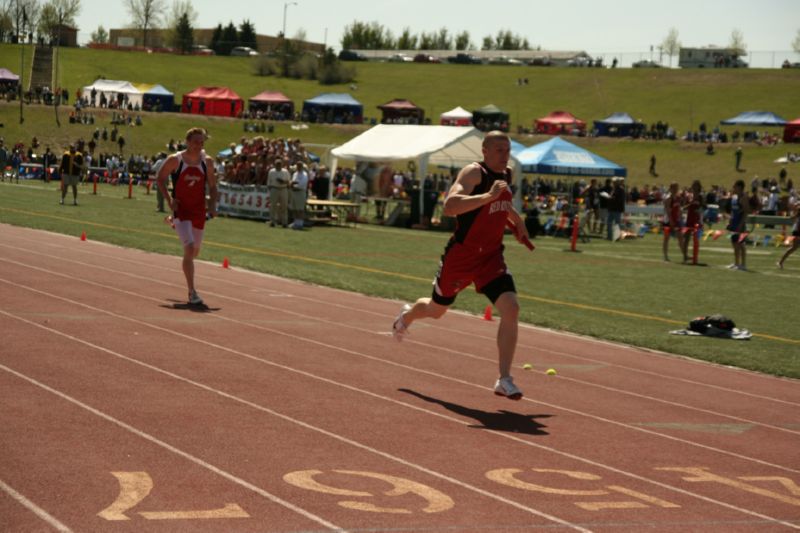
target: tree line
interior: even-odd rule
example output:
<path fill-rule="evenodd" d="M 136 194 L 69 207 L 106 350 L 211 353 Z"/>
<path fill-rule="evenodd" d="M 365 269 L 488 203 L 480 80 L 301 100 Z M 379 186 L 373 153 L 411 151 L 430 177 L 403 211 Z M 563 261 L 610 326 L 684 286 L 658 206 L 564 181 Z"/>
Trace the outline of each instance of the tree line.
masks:
<path fill-rule="evenodd" d="M 392 31 L 377 22 L 367 22 L 355 21 L 345 28 L 341 43 L 342 49 L 369 50 L 472 50 L 476 48 L 471 39 L 469 32 L 463 31 L 456 33 L 452 33 L 447 28 L 443 27 L 437 31 L 414 33 L 407 26 L 399 36 L 395 37 Z M 509 30 L 500 30 L 495 36 L 489 35 L 482 38 L 481 50 L 530 50 L 531 46 L 527 38 L 513 33 Z"/>

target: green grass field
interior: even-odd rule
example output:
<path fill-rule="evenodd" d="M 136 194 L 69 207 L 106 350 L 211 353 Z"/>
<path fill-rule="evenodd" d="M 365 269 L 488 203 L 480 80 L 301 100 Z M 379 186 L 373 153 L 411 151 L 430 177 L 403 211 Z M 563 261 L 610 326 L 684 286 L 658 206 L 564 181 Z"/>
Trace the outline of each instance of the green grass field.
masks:
<path fill-rule="evenodd" d="M 540 238 L 533 254 L 510 242 L 506 255 L 520 291 L 523 321 L 782 376 L 800 377 L 800 337 L 788 310 L 793 309 L 800 272 L 800 257 L 790 259 L 784 272 L 773 268 L 782 248 L 753 248 L 748 259 L 751 273 L 724 270 L 733 257 L 727 240 L 704 241 L 700 259 L 708 266 L 692 267 L 661 261 L 660 236 L 649 235 L 642 239 L 613 244 L 597 239 L 580 246 L 581 253 L 570 253 L 565 239 Z M 246 99 L 266 89 L 283 91 L 300 107 L 303 100 L 324 92 L 352 92 L 364 105 L 367 117 L 380 117 L 376 107 L 394 98 L 411 98 L 433 118 L 459 104 L 471 110 L 493 102 L 511 114 L 512 130 L 556 109 L 567 109 L 588 122 L 622 110 L 647 122 L 666 121 L 682 132 L 704 123 L 713 128 L 722 119 L 746 110 L 771 110 L 790 120 L 799 116 L 800 70 L 581 69 L 378 63 L 358 63 L 357 91 L 347 85 L 322 87 L 317 82 L 256 77 L 249 58 L 195 57 L 72 49 L 61 50 L 60 84 L 74 91 L 100 77 L 162 84 L 179 96 L 201 85 L 228 85 Z M 362 225 L 355 229 L 319 227 L 305 233 L 278 231 L 250 221 L 219 219 L 210 224 L 202 257 L 218 263 L 227 256 L 235 266 L 405 301 L 427 295 L 447 234 Z M 177 255 L 177 240 L 154 210 L 155 199 L 137 188 L 135 200 L 125 200 L 126 189 L 102 185 L 96 198 L 83 186 L 80 207 L 60 207 L 55 183 L 0 184 L 0 222 L 77 235 L 85 230 L 90 239 Z M 719 146 L 717 155 L 706 156 L 702 144 L 601 139 L 569 139 L 629 168 L 629 186 L 699 179 L 706 185 L 730 185 L 736 178 L 774 177 L 780 167 L 772 161 L 796 147 L 744 145 L 743 173 L 734 172 L 733 145 Z M 207 148 L 211 154 L 243 136 L 241 120 L 167 114 L 144 114 L 144 126 L 124 129 L 127 152 L 153 154 L 191 127 L 200 124 L 212 132 Z M 24 107 L 24 123 L 20 124 L 18 102 L 0 103 L 0 134 L 8 142 L 29 142 L 33 136 L 56 149 L 80 137 L 88 139 L 95 127 L 67 123 L 68 107 L 60 108 L 61 127 L 57 127 L 53 108 L 34 105 Z M 756 334 L 752 341 L 740 342 L 670 336 L 667 331 L 685 326 L 691 317 L 722 312 Z M 290 124 L 277 124 L 273 136 L 299 137 L 308 144 L 339 145 L 365 130 L 367 126 L 315 126 L 295 131 Z M 0 44 L 0 65 L 18 72 L 20 48 Z M 468 290 L 455 307 L 480 314 L 487 302 Z M 657 155 L 659 179 L 646 174 L 651 153 Z M 108 125 L 111 113 L 95 110 L 99 126 Z M 515 136 L 529 146 L 547 137 Z M 788 165 L 789 176 L 797 182 L 798 166 Z M 101 142 L 98 151 L 111 151 L 116 147 Z M 535 352 L 517 358 L 536 362 Z M 528 86 L 517 86 L 519 77 L 528 77 Z"/>
<path fill-rule="evenodd" d="M 266 89 L 284 91 L 301 109 L 303 100 L 324 92 L 350 92 L 364 104 L 365 116 L 380 118 L 378 106 L 396 97 L 414 100 L 435 121 L 440 113 L 459 105 L 472 110 L 492 102 L 510 113 L 513 133 L 519 123 L 530 128 L 534 119 L 557 109 L 567 109 L 588 122 L 622 110 L 648 123 L 664 120 L 681 132 L 697 128 L 702 121 L 712 128 L 723 119 L 746 110 L 770 110 L 790 120 L 800 115 L 797 96 L 800 92 L 800 69 L 598 69 L 382 63 L 357 63 L 357 90 L 351 91 L 349 85 L 324 86 L 312 81 L 255 76 L 251 58 L 132 53 L 81 49 L 60 50 L 60 80 L 72 92 L 100 77 L 161 84 L 175 92 L 178 101 L 182 94 L 202 85 L 226 85 L 246 99 Z M 772 162 L 794 147 L 760 147 L 750 143 L 744 145 L 743 174 L 734 172 L 733 145 L 719 146 L 715 156 L 705 156 L 705 145 L 691 143 L 569 138 L 574 141 L 628 168 L 630 185 L 675 182 L 687 184 L 698 178 L 706 185 L 717 184 L 729 186 L 736 178 L 775 177 L 780 167 Z M 213 136 L 207 146 L 214 152 L 243 136 L 241 121 L 174 114 L 145 114 L 143 127 L 124 130 L 129 152 L 151 154 L 163 149 L 169 138 L 177 138 L 192 125 L 206 125 Z M 94 127 L 67 124 L 68 107 L 61 107 L 61 128 L 56 127 L 53 109 L 34 105 L 25 108 L 25 123 L 19 124 L 19 105 L 0 103 L 5 139 L 29 142 L 34 135 L 50 146 L 60 146 L 81 136 L 87 139 Z M 292 130 L 289 124 L 277 124 L 273 136 L 298 137 L 309 143 L 338 145 L 365 130 L 366 126 L 312 126 L 304 130 Z M 17 45 L 0 44 L 0 65 L 18 72 L 20 51 Z M 659 178 L 653 180 L 647 172 L 651 154 L 657 155 Z M 527 146 L 548 139 L 543 136 L 513 135 Z M 101 124 L 110 121 L 110 113 L 97 111 Z M 516 79 L 527 76 L 530 85 L 518 87 Z M 797 179 L 798 171 L 790 165 L 788 177 Z M 115 148 L 110 143 L 99 150 Z"/>
<path fill-rule="evenodd" d="M 800 275 L 800 256 L 790 258 L 783 273 L 773 267 L 783 248 L 750 248 L 748 262 L 751 272 L 732 272 L 723 267 L 731 262 L 730 244 L 723 238 L 702 243 L 700 259 L 705 266 L 689 266 L 661 261 L 661 237 L 650 234 L 641 239 L 611 244 L 598 238 L 579 246 L 580 253 L 568 252 L 566 239 L 539 238 L 534 254 L 507 239 L 507 260 L 517 282 L 525 322 L 778 375 L 800 378 L 800 342 L 794 318 L 796 289 Z M 226 256 L 234 266 L 407 302 L 428 293 L 447 234 L 364 225 L 355 228 L 317 227 L 305 232 L 285 231 L 254 222 L 234 219 L 219 219 L 209 223 L 202 258 L 219 264 Z M 102 185 L 98 196 L 92 196 L 90 185 L 81 187 L 79 207 L 58 206 L 58 184 L 35 182 L 12 184 L 0 182 L 0 222 L 79 236 L 84 230 L 90 239 L 167 254 L 179 254 L 177 239 L 154 210 L 156 197 L 145 195 L 144 188 L 136 188 L 134 200 L 125 199 L 127 188 Z M 692 317 L 721 312 L 756 334 L 750 342 L 671 336 L 668 331 L 684 327 Z M 480 314 L 487 302 L 470 290 L 459 297 L 456 308 Z M 536 352 L 518 354 L 518 361 L 537 361 Z M 670 255 L 678 258 L 677 246 L 673 244 Z"/>

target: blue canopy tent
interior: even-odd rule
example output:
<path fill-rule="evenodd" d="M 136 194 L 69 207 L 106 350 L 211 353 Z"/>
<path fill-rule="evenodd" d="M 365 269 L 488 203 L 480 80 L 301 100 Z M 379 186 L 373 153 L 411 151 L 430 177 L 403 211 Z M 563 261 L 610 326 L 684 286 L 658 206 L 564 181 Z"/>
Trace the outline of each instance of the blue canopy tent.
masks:
<path fill-rule="evenodd" d="M 625 177 L 627 173 L 626 168 L 605 159 L 585 149 L 564 140 L 558 136 L 550 140 L 530 147 L 514 155 L 519 162 L 523 173 L 531 173 L 580 176 L 594 176 L 607 177 L 616 176 Z"/>
<path fill-rule="evenodd" d="M 323 93 L 311 99 L 305 100 L 303 104 L 303 119 L 311 122 L 322 123 L 355 123 L 359 124 L 363 122 L 363 105 L 350 95 L 346 93 Z"/>
<path fill-rule="evenodd" d="M 721 121 L 721 124 L 726 125 L 769 126 L 784 126 L 787 122 L 786 120 L 772 112 L 760 111 L 748 111 L 740 114 L 735 117 Z"/>
<path fill-rule="evenodd" d="M 174 93 L 170 92 L 166 88 L 159 84 L 134 84 L 134 86 L 142 92 L 142 109 L 152 111 L 163 111 L 172 112 L 174 105 Z"/>
<path fill-rule="evenodd" d="M 523 144 L 519 142 L 512 139 L 510 140 L 511 150 L 511 155 L 515 155 L 523 150 L 525 150 L 527 147 Z"/>
<path fill-rule="evenodd" d="M 594 121 L 595 135 L 600 136 L 625 137 L 637 137 L 641 135 L 645 128 L 644 124 L 635 120 L 629 114 L 620 112 L 621 113 L 614 113 L 604 119 Z"/>

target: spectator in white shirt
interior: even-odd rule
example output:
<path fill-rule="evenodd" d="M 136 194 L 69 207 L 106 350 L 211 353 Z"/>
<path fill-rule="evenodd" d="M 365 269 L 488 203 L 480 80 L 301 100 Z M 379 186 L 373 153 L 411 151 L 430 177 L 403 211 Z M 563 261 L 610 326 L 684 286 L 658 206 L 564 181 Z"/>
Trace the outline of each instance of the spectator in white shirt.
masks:
<path fill-rule="evenodd" d="M 302 162 L 296 163 L 296 170 L 293 174 L 291 180 L 291 189 L 289 201 L 289 208 L 293 218 L 292 229 L 299 230 L 303 229 L 304 223 L 307 193 L 309 177 Z"/>

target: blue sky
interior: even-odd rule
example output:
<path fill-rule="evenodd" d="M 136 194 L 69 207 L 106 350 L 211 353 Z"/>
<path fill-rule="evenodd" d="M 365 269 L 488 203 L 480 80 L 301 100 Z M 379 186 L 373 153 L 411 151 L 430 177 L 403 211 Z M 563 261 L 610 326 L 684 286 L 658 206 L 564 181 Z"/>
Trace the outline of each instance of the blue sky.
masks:
<path fill-rule="evenodd" d="M 574 0 L 566 2 L 531 0 L 497 0 L 480 4 L 459 0 L 298 0 L 286 8 L 287 35 L 293 36 L 301 27 L 310 41 L 324 42 L 338 50 L 344 27 L 356 20 L 366 22 L 376 21 L 397 35 L 407 26 L 414 33 L 435 31 L 445 26 L 453 33 L 468 31 L 474 44 L 479 47 L 484 36 L 506 29 L 527 38 L 532 45 L 552 50 L 585 50 L 593 54 L 626 54 L 648 52 L 651 45 L 658 46 L 673 26 L 678 30 L 680 41 L 686 46 L 727 45 L 734 28 L 742 31 L 748 51 L 788 51 L 800 25 L 800 2 L 793 0 L 619 0 L 612 1 Z M 237 25 L 247 18 L 254 24 L 258 33 L 273 35 L 282 30 L 285 1 L 270 0 L 258 2 L 242 0 L 192 0 L 199 15 L 197 27 L 212 27 L 232 21 Z M 77 19 L 82 43 L 101 24 L 107 29 L 126 26 L 129 18 L 121 0 L 112 0 L 116 7 L 110 8 L 108 0 L 82 0 L 82 12 Z"/>

